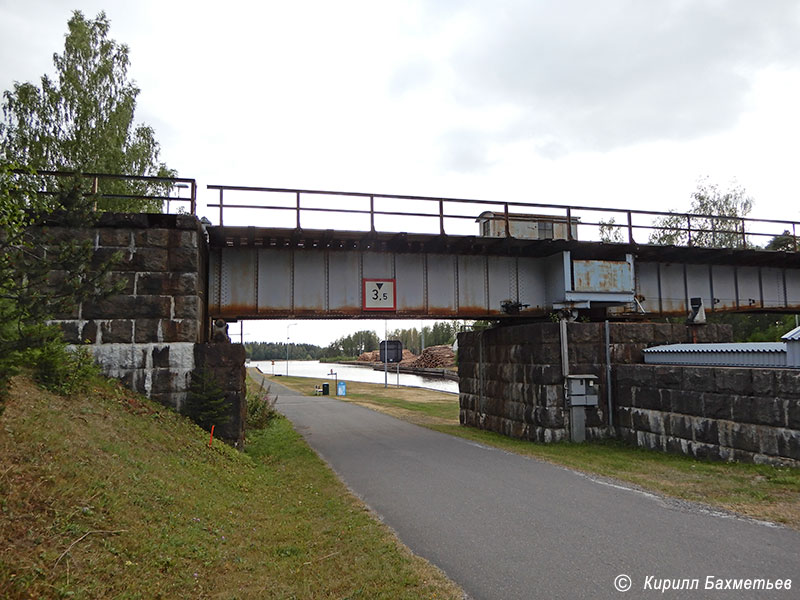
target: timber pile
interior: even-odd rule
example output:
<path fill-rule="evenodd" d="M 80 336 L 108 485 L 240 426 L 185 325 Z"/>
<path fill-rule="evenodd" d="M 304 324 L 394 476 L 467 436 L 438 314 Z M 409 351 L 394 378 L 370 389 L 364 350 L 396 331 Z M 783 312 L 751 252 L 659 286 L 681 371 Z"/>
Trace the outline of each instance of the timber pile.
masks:
<path fill-rule="evenodd" d="M 425 348 L 420 356 L 407 366 L 418 368 L 445 368 L 455 366 L 455 353 L 450 345 L 440 345 Z"/>
<path fill-rule="evenodd" d="M 362 362 L 379 362 L 380 358 L 380 353 L 378 349 L 374 351 L 368 351 L 361 354 L 357 359 L 357 361 Z"/>

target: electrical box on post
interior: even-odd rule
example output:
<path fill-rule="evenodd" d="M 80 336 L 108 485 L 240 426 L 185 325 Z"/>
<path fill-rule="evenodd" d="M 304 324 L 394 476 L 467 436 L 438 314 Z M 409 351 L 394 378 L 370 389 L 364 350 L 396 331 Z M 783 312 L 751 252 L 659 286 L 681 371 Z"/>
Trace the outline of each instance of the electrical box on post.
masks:
<path fill-rule="evenodd" d="M 590 374 L 576 374 L 567 376 L 567 390 L 570 403 L 571 406 L 598 406 L 598 401 L 597 385 L 598 376 Z"/>

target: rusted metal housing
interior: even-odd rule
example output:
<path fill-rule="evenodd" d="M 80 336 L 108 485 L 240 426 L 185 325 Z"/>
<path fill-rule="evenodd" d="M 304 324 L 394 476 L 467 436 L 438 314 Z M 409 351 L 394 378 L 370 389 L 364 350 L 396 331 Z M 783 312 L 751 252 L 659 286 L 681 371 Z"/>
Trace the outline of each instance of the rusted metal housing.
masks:
<path fill-rule="evenodd" d="M 512 213 L 508 214 L 489 211 L 483 211 L 476 220 L 479 225 L 479 235 L 483 237 L 512 237 L 520 239 L 548 239 L 577 240 L 579 219 L 575 217 L 568 219 L 564 216 L 540 214 L 524 214 Z"/>

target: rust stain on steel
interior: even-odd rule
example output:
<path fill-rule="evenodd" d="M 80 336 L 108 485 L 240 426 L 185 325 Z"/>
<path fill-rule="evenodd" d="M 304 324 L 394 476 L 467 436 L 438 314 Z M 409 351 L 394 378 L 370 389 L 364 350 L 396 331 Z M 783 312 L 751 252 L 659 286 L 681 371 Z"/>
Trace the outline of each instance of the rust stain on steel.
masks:
<path fill-rule="evenodd" d="M 574 287 L 575 291 L 609 292 L 630 291 L 630 272 L 629 263 L 622 261 L 573 260 Z"/>

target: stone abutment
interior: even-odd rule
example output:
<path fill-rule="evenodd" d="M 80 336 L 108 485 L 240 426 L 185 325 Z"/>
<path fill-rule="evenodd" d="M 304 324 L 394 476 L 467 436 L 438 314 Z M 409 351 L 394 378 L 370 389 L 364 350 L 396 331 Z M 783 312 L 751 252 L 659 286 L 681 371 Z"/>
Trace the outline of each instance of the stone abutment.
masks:
<path fill-rule="evenodd" d="M 231 406 L 231 421 L 216 433 L 234 444 L 243 440 L 245 403 L 244 382 L 244 348 L 238 345 L 227 343 L 208 344 L 207 289 L 208 250 L 205 231 L 197 218 L 191 215 L 143 214 L 103 214 L 95 228 L 82 230 L 70 228 L 47 227 L 51 235 L 92 241 L 95 259 L 99 263 L 119 253 L 122 259 L 113 266 L 112 277 L 122 288 L 119 293 L 98 301 L 77 303 L 69 312 L 57 315 L 52 322 L 59 324 L 68 343 L 85 345 L 93 353 L 104 374 L 121 380 L 126 386 L 176 410 L 180 410 L 186 398 L 193 375 L 203 367 L 215 376 Z"/>

